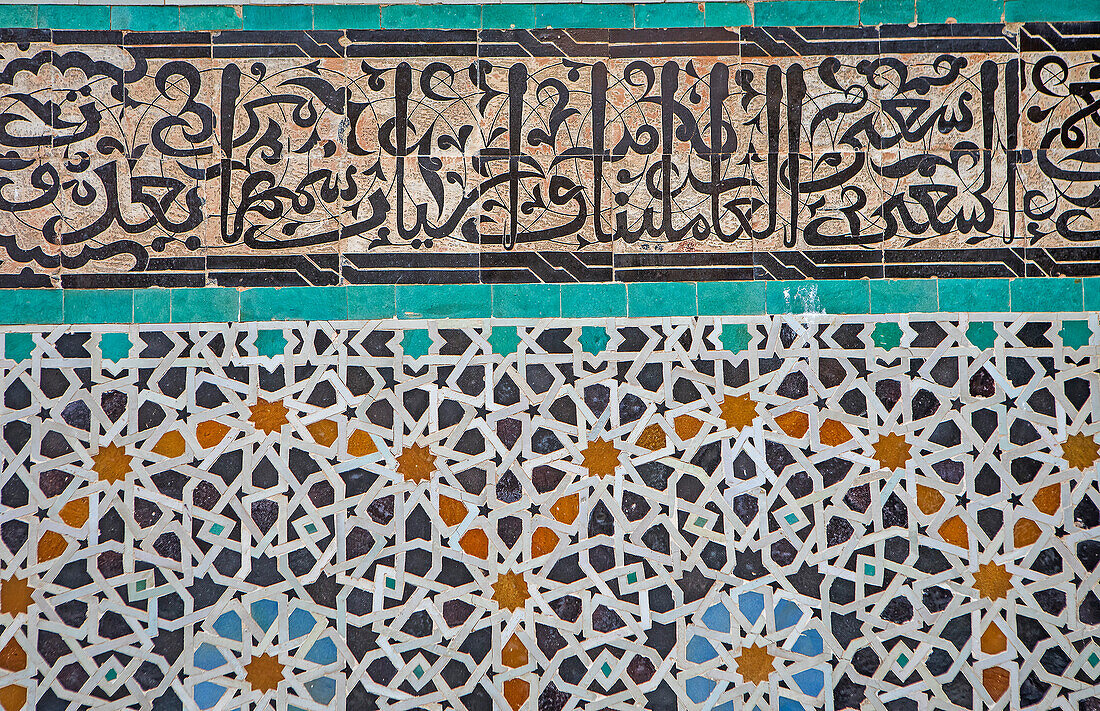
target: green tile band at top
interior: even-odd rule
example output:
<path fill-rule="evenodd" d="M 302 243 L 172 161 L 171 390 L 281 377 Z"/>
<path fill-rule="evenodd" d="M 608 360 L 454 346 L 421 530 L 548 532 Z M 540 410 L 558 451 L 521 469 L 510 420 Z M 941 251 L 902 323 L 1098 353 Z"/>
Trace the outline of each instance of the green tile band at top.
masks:
<path fill-rule="evenodd" d="M 735 1 L 709 2 L 486 4 L 451 2 L 443 4 L 353 5 L 298 3 L 275 5 L 151 5 L 19 4 L 0 6 L 0 27 L 20 28 L 152 31 L 204 30 L 268 30 L 440 28 L 447 29 L 578 27 L 618 28 L 768 26 L 799 25 L 841 26 L 918 23 L 922 24 L 1100 20 L 1100 0 L 1051 3 L 1040 0 L 784 0 L 762 0 L 751 5 Z"/>
<path fill-rule="evenodd" d="M 991 313 L 1018 312 L 1071 313 L 1100 310 L 1100 278 L 1028 278 L 1006 279 L 813 280 L 736 282 L 650 282 L 590 284 L 432 285 L 380 285 L 309 287 L 134 289 L 0 290 L 0 299 L 9 306 L 0 316 L 2 324 L 181 323 L 264 321 L 493 318 L 504 319 L 720 316 L 803 314 Z"/>

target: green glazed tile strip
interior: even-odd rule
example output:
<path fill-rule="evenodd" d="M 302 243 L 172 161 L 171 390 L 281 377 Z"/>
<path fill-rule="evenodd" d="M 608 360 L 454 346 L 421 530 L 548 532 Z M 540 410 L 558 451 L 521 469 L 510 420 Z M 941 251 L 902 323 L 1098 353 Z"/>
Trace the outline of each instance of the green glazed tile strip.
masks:
<path fill-rule="evenodd" d="M 171 292 L 167 289 L 149 288 L 136 291 L 134 295 L 133 317 L 134 323 L 171 323 Z"/>
<path fill-rule="evenodd" d="M 896 280 L 870 280 L 870 312 L 879 314 L 912 313 L 916 312 L 929 313 L 938 311 L 938 295 L 936 279 L 900 279 Z"/>
<path fill-rule="evenodd" d="M 768 282 L 766 289 L 766 306 L 768 314 L 792 314 L 815 313 L 838 314 L 865 314 L 870 312 L 869 280 L 824 280 L 822 281 L 782 281 Z"/>
<path fill-rule="evenodd" d="M 125 30 L 142 32 L 149 31 L 178 31 L 180 27 L 180 10 L 178 6 L 136 6 L 117 6 L 111 8 L 110 22 L 112 30 Z"/>
<path fill-rule="evenodd" d="M 381 29 L 380 6 L 376 5 L 319 5 L 313 7 L 313 28 L 319 30 L 360 29 Z"/>
<path fill-rule="evenodd" d="M 1041 21 L 1053 22 L 1072 21 L 1096 21 L 1100 16 L 1100 0 L 1073 0 L 1069 2 L 1051 2 L 1047 0 L 1006 0 L 1004 12 L 1006 22 L 1018 22 Z"/>
<path fill-rule="evenodd" d="M 704 19 L 706 27 L 727 27 L 750 26 L 753 22 L 751 11 L 746 4 L 739 2 L 726 2 L 724 3 L 707 3 L 704 7 Z"/>
<path fill-rule="evenodd" d="M 364 320 L 394 318 L 396 314 L 396 285 L 357 285 L 346 287 L 348 315 L 349 319 Z"/>
<path fill-rule="evenodd" d="M 401 5 L 382 5 L 381 10 L 381 23 L 383 28 L 406 29 L 416 28 L 453 29 L 476 29 L 480 27 L 481 9 L 480 5 L 425 5 L 403 4 Z"/>
<path fill-rule="evenodd" d="M 863 0 L 860 4 L 860 24 L 866 26 L 872 26 L 880 24 L 909 24 L 917 18 L 915 0 Z"/>
<path fill-rule="evenodd" d="M 6 305 L 0 313 L 0 319 L 14 324 L 63 324 L 63 296 L 61 290 L 3 289 L 0 293 L 0 302 Z"/>
<path fill-rule="evenodd" d="M 245 321 L 290 320 L 344 320 L 348 318 L 347 287 L 341 286 L 331 287 L 265 287 L 246 289 L 240 292 L 240 320 Z"/>
<path fill-rule="evenodd" d="M 836 314 L 990 313 L 1031 312 L 1074 313 L 1100 310 L 1100 278 L 1025 278 L 1008 279 L 806 280 L 795 281 L 602 283 L 490 285 L 481 284 L 377 285 L 314 287 L 207 288 L 62 290 L 0 289 L 0 300 L 10 307 L 0 313 L 0 324 L 187 323 L 252 321 L 488 318 L 513 319 L 562 317 L 573 318 L 770 315 L 819 313 Z"/>
<path fill-rule="evenodd" d="M 657 283 L 640 282 L 627 284 L 628 316 L 636 317 L 693 316 L 697 314 L 697 305 L 696 282 L 667 282 Z"/>
<path fill-rule="evenodd" d="M 1079 311 L 1083 309 L 1083 280 L 1070 278 L 1026 278 L 1012 280 L 1010 290 L 1011 298 L 1010 307 L 1013 312 L 1030 311 L 1043 312 L 1066 311 Z"/>
<path fill-rule="evenodd" d="M 171 290 L 171 315 L 173 323 L 206 322 L 232 322 L 240 319 L 240 294 L 236 289 L 220 288 L 179 288 Z"/>
<path fill-rule="evenodd" d="M 313 8 L 308 5 L 282 5 L 278 6 L 256 5 L 243 5 L 243 30 L 309 30 L 314 28 L 313 21 Z"/>
<path fill-rule="evenodd" d="M 956 0 L 916 0 L 916 13 L 921 22 L 928 23 L 945 23 L 950 19 L 963 23 L 1001 23 L 1004 10 L 1004 0 L 973 0 L 963 3 Z"/>
<path fill-rule="evenodd" d="M 63 309 L 71 323 L 108 324 L 106 323 L 126 324 L 134 321 L 134 293 L 132 289 L 109 289 L 87 290 L 72 289 L 63 291 Z"/>
<path fill-rule="evenodd" d="M 754 6 L 754 25 L 759 26 L 786 26 L 859 25 L 859 3 L 853 0 L 769 0 L 764 2 L 757 2 Z"/>
<path fill-rule="evenodd" d="M 589 284 L 577 283 L 575 284 L 562 284 L 561 289 L 561 306 L 562 316 L 568 318 L 587 317 L 592 318 L 627 317 L 627 286 L 623 283 L 601 283 Z"/>
<path fill-rule="evenodd" d="M 37 18 L 39 27 L 54 29 L 75 30 L 106 30 L 111 28 L 111 7 L 103 5 L 39 5 L 37 11 Z"/>
<path fill-rule="evenodd" d="M 701 4 L 681 2 L 627 3 L 470 3 L 374 5 L 291 4 L 287 5 L 141 5 L 21 4 L 0 6 L 0 27 L 56 29 L 106 29 L 142 31 L 253 29 L 257 30 L 322 29 L 431 28 L 461 29 L 496 28 L 571 27 L 622 28 L 823 25 L 844 26 L 911 23 L 942 24 L 952 19 L 964 23 L 1095 21 L 1100 18 L 1100 0 L 1051 3 L 1044 0 L 759 0 L 751 8 L 742 0 L 726 0 Z"/>
<path fill-rule="evenodd" d="M 624 4 L 561 3 L 535 5 L 536 27 L 543 28 L 549 27 L 558 28 L 572 27 L 581 28 L 634 28 L 634 5 Z"/>
<path fill-rule="evenodd" d="M 405 319 L 436 318 L 481 318 L 490 316 L 492 299 L 490 285 L 465 284 L 463 285 L 398 285 L 396 297 L 397 317 Z"/>
<path fill-rule="evenodd" d="M 187 31 L 208 31 L 242 29 L 243 25 L 243 16 L 239 13 L 240 9 L 228 6 L 180 6 L 180 30 Z"/>
<path fill-rule="evenodd" d="M 38 7 L 35 5 L 9 5 L 7 6 L 0 6 L 0 27 L 11 28 L 38 28 Z"/>
<path fill-rule="evenodd" d="M 487 29 L 535 28 L 536 18 L 535 6 L 530 4 L 501 3 L 483 6 L 481 14 L 481 27 Z"/>
<path fill-rule="evenodd" d="M 492 285 L 492 316 L 500 318 L 535 318 L 558 317 L 561 313 L 561 303 L 560 286 L 556 284 L 520 284 L 516 285 Z"/>
<path fill-rule="evenodd" d="M 672 2 L 658 2 L 650 4 L 639 4 L 634 6 L 634 23 L 636 28 L 700 27 L 704 25 L 704 17 L 703 6 L 698 3 Z"/>
<path fill-rule="evenodd" d="M 939 307 L 946 312 L 958 311 L 977 312 L 1005 312 L 1009 310 L 1010 302 L 1010 279 L 938 279 Z"/>
<path fill-rule="evenodd" d="M 765 300 L 766 282 L 759 281 L 749 282 L 700 282 L 697 286 L 698 315 L 756 315 L 765 313 Z"/>

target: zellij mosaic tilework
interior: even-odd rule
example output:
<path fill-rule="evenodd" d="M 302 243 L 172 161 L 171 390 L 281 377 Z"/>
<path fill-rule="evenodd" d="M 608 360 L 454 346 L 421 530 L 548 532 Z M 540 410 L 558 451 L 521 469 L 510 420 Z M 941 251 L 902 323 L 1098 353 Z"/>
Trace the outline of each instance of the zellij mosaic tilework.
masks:
<path fill-rule="evenodd" d="M 572 320 L 568 324 L 450 321 L 20 328 L 5 335 L 3 454 L 1 701 L 7 709 L 36 698 L 38 708 L 521 709 L 822 708 L 1097 708 L 1100 533 L 1097 346 L 1084 343 L 1098 318 L 1064 317 L 778 317 Z"/>
<path fill-rule="evenodd" d="M 1100 22 L 661 29 L 341 29 L 188 31 L 183 17 L 241 17 L 229 7 L 128 15 L 177 18 L 172 31 L 0 29 L 0 287 L 0 475 L 0 711 L 269 711 L 719 711 L 1100 710 L 1100 250 Z M 778 3 L 754 3 L 755 20 L 780 12 Z M 63 14 L 36 9 L 35 24 Z"/>

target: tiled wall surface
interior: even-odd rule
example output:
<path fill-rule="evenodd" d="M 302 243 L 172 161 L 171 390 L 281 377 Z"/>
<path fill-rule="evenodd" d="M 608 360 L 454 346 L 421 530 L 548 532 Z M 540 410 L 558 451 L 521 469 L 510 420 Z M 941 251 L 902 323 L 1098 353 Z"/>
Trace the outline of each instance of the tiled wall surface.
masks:
<path fill-rule="evenodd" d="M 384 709 L 741 711 L 1004 709 L 1100 711 L 1100 198 L 1100 8 L 1097 3 L 810 1 L 752 3 L 207 6 L 0 5 L 0 221 L 0 710 L 297 711 Z"/>

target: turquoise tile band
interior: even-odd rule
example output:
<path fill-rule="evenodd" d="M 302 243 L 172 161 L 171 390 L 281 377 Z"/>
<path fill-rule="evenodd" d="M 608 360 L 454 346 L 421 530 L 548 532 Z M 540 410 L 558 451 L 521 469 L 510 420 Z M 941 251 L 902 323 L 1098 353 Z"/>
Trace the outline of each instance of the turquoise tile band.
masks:
<path fill-rule="evenodd" d="M 427 5 L 333 5 L 315 4 L 273 5 L 53 5 L 14 4 L 0 7 L 0 27 L 20 28 L 152 31 L 249 29 L 272 30 L 415 28 L 478 29 L 482 28 L 583 27 L 622 28 L 814 25 L 821 26 L 842 26 L 921 23 L 984 23 L 1042 21 L 1094 21 L 1100 19 L 1100 0 L 1082 0 L 1054 5 L 1038 0 L 901 0 L 764 0 L 751 5 L 735 1 L 700 3 L 588 3 L 498 4 L 454 3 Z"/>
<path fill-rule="evenodd" d="M 1100 310 L 1100 278 L 1025 278 L 1009 279 L 814 280 L 734 282 L 654 282 L 585 284 L 451 285 L 370 285 L 366 286 L 148 289 L 48 290 L 14 289 L 0 290 L 0 300 L 12 306 L 0 314 L 0 324 L 157 323 L 264 321 L 399 319 L 657 317 L 819 314 L 977 313 L 1032 312 L 1069 313 Z"/>

